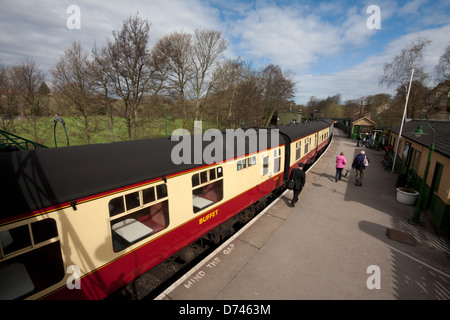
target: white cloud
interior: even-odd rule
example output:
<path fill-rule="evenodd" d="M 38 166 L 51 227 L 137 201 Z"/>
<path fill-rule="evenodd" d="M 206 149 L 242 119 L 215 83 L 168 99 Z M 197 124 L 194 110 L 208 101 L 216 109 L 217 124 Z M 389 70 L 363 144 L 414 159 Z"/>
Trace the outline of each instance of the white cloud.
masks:
<path fill-rule="evenodd" d="M 343 46 L 340 27 L 334 25 L 314 14 L 307 14 L 299 8 L 293 6 L 279 7 L 267 5 L 248 12 L 246 16 L 235 23 L 232 29 L 231 34 L 240 40 L 236 47 L 236 51 L 255 57 L 268 60 L 276 64 L 280 64 L 287 68 L 293 68 L 299 71 L 305 71 L 322 56 L 330 56 L 340 52 Z"/>
<path fill-rule="evenodd" d="M 24 0 L 20 1 L 2 0 L 0 4 L 0 46 L 1 50 L 0 61 L 6 64 L 15 64 L 22 56 L 27 55 L 35 59 L 45 72 L 57 61 L 67 45 L 74 41 L 80 41 L 86 49 L 90 49 L 95 42 L 99 45 L 103 44 L 106 38 L 111 36 L 113 30 L 121 28 L 122 21 L 128 17 L 137 13 L 151 23 L 150 38 L 153 43 L 160 37 L 175 31 L 193 32 L 197 28 L 211 28 L 220 29 L 218 14 L 217 10 L 204 5 L 200 0 L 143 1 L 131 0 L 124 1 L 116 0 L 95 2 L 84 0 L 75 1 L 81 10 L 81 30 L 69 30 L 66 25 L 66 21 L 69 16 L 66 11 L 69 6 L 75 3 L 71 0 L 57 1 L 40 1 Z"/>
<path fill-rule="evenodd" d="M 419 8 L 424 4 L 428 2 L 428 0 L 412 0 L 414 1 L 409 1 L 404 4 L 399 10 L 399 15 L 406 16 L 404 15 L 417 14 L 418 11 L 419 13 Z"/>
<path fill-rule="evenodd" d="M 161 37 L 175 31 L 193 32 L 197 28 L 209 28 L 222 31 L 231 43 L 226 54 L 230 57 L 240 56 L 246 61 L 265 64 L 272 63 L 295 72 L 299 80 L 298 101 L 306 103 L 310 96 L 325 97 L 341 93 L 344 100 L 385 91 L 378 87 L 378 80 L 383 71 L 383 64 L 390 61 L 409 42 L 417 38 L 418 34 L 429 37 L 433 42 L 427 50 L 424 64 L 430 73 L 448 44 L 449 25 L 441 27 L 448 19 L 449 0 L 427 1 L 418 0 L 399 5 L 395 0 L 366 0 L 349 5 L 345 2 L 302 2 L 292 1 L 188 0 L 149 1 L 129 0 L 94 1 L 82 0 L 75 1 L 81 9 L 81 30 L 67 30 L 66 23 L 68 6 L 75 3 L 71 0 L 24 0 L 18 1 L 0 0 L 0 63 L 15 64 L 24 54 L 34 58 L 45 72 L 56 63 L 65 48 L 72 41 L 80 41 L 88 51 L 94 43 L 101 45 L 114 29 L 120 29 L 123 20 L 137 12 L 151 23 L 150 38 L 152 43 Z M 367 29 L 366 24 L 368 16 L 366 9 L 371 4 L 379 5 L 381 12 L 381 31 Z M 435 26 L 427 31 L 424 26 Z"/>
<path fill-rule="evenodd" d="M 450 33 L 450 24 L 443 27 L 416 32 L 408 34 L 392 41 L 386 46 L 386 50 L 378 54 L 371 55 L 363 62 L 341 71 L 336 72 L 329 74 L 317 75 L 309 74 L 298 76 L 299 88 L 296 96 L 298 103 L 306 104 L 311 96 L 315 96 L 322 99 L 336 94 L 341 93 L 343 101 L 381 93 L 395 94 L 395 88 L 390 89 L 379 86 L 379 79 L 383 72 L 384 64 L 390 62 L 397 55 L 401 52 L 405 45 L 415 40 L 419 37 L 425 37 L 432 41 L 430 45 L 424 51 L 424 59 L 423 63 L 425 71 L 433 78 L 434 76 L 434 69 L 445 49 L 450 43 L 448 36 Z M 433 81 L 427 84 L 433 87 Z"/>

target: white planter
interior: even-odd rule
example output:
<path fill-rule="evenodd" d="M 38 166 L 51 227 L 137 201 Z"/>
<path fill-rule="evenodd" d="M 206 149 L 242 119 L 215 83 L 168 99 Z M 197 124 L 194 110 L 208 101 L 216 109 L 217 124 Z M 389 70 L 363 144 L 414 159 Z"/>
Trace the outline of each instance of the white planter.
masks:
<path fill-rule="evenodd" d="M 399 202 L 410 205 L 414 205 L 416 201 L 419 194 L 420 193 L 416 191 L 410 192 L 406 192 L 402 190 L 400 190 L 404 188 L 397 188 L 397 196 L 396 198 Z"/>

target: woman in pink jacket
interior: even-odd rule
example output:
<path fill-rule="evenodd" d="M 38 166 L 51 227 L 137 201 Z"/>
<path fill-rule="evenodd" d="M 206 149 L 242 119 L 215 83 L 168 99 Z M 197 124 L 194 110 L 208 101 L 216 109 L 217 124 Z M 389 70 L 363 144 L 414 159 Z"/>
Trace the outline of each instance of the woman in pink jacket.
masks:
<path fill-rule="evenodd" d="M 346 163 L 347 165 L 347 161 L 345 157 L 343 152 L 341 152 L 336 158 L 336 172 L 335 181 L 341 180 L 342 171 L 345 166 Z"/>

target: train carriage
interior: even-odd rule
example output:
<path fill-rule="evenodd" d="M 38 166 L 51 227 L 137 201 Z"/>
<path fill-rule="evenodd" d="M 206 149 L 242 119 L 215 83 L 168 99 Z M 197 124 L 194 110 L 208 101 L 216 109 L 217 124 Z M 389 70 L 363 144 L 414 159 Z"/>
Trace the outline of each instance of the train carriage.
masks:
<path fill-rule="evenodd" d="M 0 218 L 0 299 L 102 299 L 204 235 L 215 237 L 227 236 L 235 220 L 243 218 L 239 214 L 262 203 L 273 191 L 282 189 L 287 173 L 297 161 L 310 161 L 330 139 L 324 132 L 329 129 L 329 123 L 315 123 L 282 128 L 247 130 L 243 150 L 224 142 L 221 160 L 211 163 L 190 161 L 174 165 L 172 151 L 180 144 L 165 138 L 41 150 L 20 151 L 0 154 L 0 172 L 2 179 Z M 192 161 L 196 150 L 206 151 L 210 142 L 201 140 L 201 148 L 192 145 Z M 229 148 L 233 148 L 232 157 L 227 157 Z M 301 145 L 300 157 L 298 153 L 298 141 Z M 267 134 L 263 139 L 261 133 Z"/>

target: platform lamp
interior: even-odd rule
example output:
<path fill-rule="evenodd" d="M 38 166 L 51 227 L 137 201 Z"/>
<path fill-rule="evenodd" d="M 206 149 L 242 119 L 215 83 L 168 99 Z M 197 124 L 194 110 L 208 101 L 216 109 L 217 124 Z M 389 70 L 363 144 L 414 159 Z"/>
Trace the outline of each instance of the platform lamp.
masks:
<path fill-rule="evenodd" d="M 69 146 L 69 139 L 66 128 L 65 123 L 65 122 L 60 116 L 56 115 L 55 114 L 54 123 L 54 137 L 55 147 L 57 147 L 56 134 L 56 126 L 59 121 L 62 125 L 63 126 L 66 137 L 67 142 L 67 146 Z"/>
<path fill-rule="evenodd" d="M 420 221 L 421 208 L 423 201 L 423 194 L 425 190 L 426 182 L 428 175 L 431 162 L 432 154 L 434 150 L 434 146 L 436 134 L 435 129 L 433 129 L 429 122 L 428 115 L 427 117 L 427 123 L 428 127 L 432 130 L 433 134 L 433 137 L 432 142 L 430 146 L 430 149 L 427 162 L 426 167 L 420 188 L 417 202 L 415 210 L 413 215 L 412 222 L 420 224 Z M 414 133 L 416 137 L 419 137 L 427 133 L 424 133 L 422 126 L 422 119 L 421 122 L 418 127 L 416 131 Z"/>

